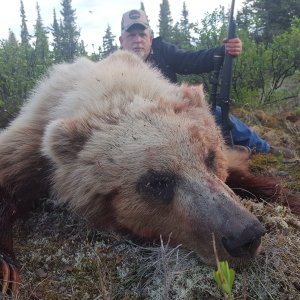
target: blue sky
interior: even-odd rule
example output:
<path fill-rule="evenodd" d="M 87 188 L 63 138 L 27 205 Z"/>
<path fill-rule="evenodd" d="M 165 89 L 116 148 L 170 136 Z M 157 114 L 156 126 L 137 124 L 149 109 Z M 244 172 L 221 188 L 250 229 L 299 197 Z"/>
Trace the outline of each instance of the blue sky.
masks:
<path fill-rule="evenodd" d="M 81 30 L 81 37 L 87 46 L 88 51 L 91 52 L 93 43 L 96 50 L 102 43 L 102 38 L 106 29 L 108 24 L 111 26 L 113 34 L 117 36 L 117 42 L 120 32 L 120 22 L 122 14 L 126 11 L 136 8 L 140 8 L 141 0 L 72 0 L 72 8 L 76 9 L 77 23 Z M 23 0 L 27 21 L 27 26 L 30 33 L 33 33 L 33 26 L 37 18 L 36 7 L 37 1 L 40 7 L 42 19 L 45 26 L 50 26 L 53 21 L 53 9 L 56 9 L 56 15 L 59 20 L 62 0 Z M 20 13 L 20 0 L 2 0 L 0 6 L 0 39 L 7 38 L 9 28 L 13 30 L 19 40 L 20 26 L 21 22 Z M 219 7 L 222 4 L 225 8 L 229 8 L 231 4 L 231 0 L 206 0 L 202 1 L 196 0 L 185 0 L 189 16 L 190 22 L 196 22 L 202 19 L 205 13 Z M 150 20 L 150 24 L 156 35 L 157 33 L 158 18 L 161 0 L 144 0 L 143 3 Z M 174 23 L 180 20 L 183 3 L 183 1 L 173 0 L 169 0 L 171 12 Z M 236 0 L 236 10 L 241 6 L 242 0 Z"/>

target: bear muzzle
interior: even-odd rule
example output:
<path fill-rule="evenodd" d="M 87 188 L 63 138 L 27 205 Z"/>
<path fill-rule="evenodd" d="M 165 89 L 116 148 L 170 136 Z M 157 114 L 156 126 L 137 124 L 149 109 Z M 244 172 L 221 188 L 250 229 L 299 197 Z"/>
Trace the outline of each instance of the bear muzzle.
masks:
<path fill-rule="evenodd" d="M 257 222 L 253 222 L 253 224 L 249 228 L 245 228 L 245 230 L 240 234 L 242 235 L 236 236 L 222 237 L 222 243 L 224 247 L 231 257 L 249 258 L 253 257 L 258 254 L 261 243 L 261 238 L 266 232 L 266 231 L 263 225 Z"/>

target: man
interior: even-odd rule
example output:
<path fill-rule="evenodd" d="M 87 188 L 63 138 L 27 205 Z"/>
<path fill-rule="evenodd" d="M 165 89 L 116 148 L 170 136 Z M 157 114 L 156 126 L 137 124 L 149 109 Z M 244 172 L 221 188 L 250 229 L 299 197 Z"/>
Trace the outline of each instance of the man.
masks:
<path fill-rule="evenodd" d="M 242 50 L 242 44 L 239 38 L 234 38 L 230 40 L 224 40 L 224 46 L 206 50 L 192 51 L 187 51 L 179 49 L 177 47 L 162 40 L 161 37 L 153 38 L 152 31 L 149 25 L 148 19 L 144 11 L 140 10 L 131 10 L 123 14 L 121 25 L 121 35 L 119 39 L 122 48 L 134 52 L 145 61 L 150 63 L 155 66 L 172 82 L 177 82 L 177 74 L 199 74 L 213 71 L 213 57 L 216 51 L 223 53 L 226 51 L 233 56 L 239 56 Z M 234 116 L 230 114 L 230 119 L 234 125 L 231 132 L 234 145 L 245 146 L 249 151 L 264 152 L 275 152 L 266 141 L 259 137 L 256 133 Z M 221 110 L 218 106 L 215 113 L 216 121 L 221 126 Z"/>

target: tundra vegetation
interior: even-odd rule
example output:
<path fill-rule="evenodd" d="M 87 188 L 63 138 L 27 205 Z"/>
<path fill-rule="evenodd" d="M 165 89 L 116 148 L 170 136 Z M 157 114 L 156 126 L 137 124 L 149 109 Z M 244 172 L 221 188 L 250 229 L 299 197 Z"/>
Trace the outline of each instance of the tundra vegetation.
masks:
<path fill-rule="evenodd" d="M 62 207 L 57 207 L 49 200 L 45 200 L 44 204 L 31 214 L 26 222 L 21 221 L 17 224 L 16 250 L 21 268 L 22 284 L 19 295 L 15 299 L 220 299 L 224 296 L 213 279 L 213 268 L 202 264 L 195 255 L 180 247 L 171 247 L 166 239 L 157 244 L 147 244 L 113 233 L 93 231 Z M 300 155 L 300 123 L 291 121 L 300 115 L 299 83 L 300 79 L 300 2 L 291 0 L 287 1 L 247 0 L 237 15 L 238 36 L 242 39 L 244 46 L 243 55 L 235 60 L 232 94 L 234 112 L 274 145 L 282 146 L 293 150 L 296 158 Z M 20 106 L 27 97 L 35 84 L 52 64 L 73 60 L 78 56 L 84 55 L 95 61 L 102 59 L 117 48 L 115 37 L 109 25 L 104 33 L 102 46 L 91 53 L 86 53 L 84 41 L 80 41 L 80 31 L 76 23 L 76 9 L 71 8 L 71 0 L 62 0 L 61 23 L 53 11 L 53 24 L 44 24 L 38 3 L 36 24 L 32 33 L 27 29 L 25 8 L 21 0 L 21 35 L 18 39 L 13 31 L 8 31 L 8 38 L 0 41 L 0 127 L 5 127 L 17 114 Z M 236 299 L 298 299 L 300 291 L 300 256 L 299 219 L 282 206 L 258 203 L 253 200 L 244 201 L 245 206 L 258 217 L 267 228 L 262 254 L 248 266 L 237 268 L 232 293 Z M 185 49 L 199 49 L 220 45 L 226 34 L 228 12 L 223 7 L 208 13 L 197 24 L 189 22 L 188 9 L 184 2 L 180 20 L 174 24 L 171 16 L 169 2 L 162 0 L 159 17 L 159 33 L 167 40 Z M 283 156 L 255 155 L 251 162 L 251 169 L 259 174 L 276 175 L 281 177 L 285 185 L 296 192 L 300 192 L 300 159 L 286 160 Z M 190 83 L 203 82 L 209 93 L 209 75 L 197 76 L 186 76 L 181 79 Z"/>

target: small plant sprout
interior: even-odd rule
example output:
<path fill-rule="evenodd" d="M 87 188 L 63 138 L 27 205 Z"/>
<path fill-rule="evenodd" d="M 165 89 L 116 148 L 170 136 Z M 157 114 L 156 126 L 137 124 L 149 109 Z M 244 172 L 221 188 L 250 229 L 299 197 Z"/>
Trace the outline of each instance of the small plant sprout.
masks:
<path fill-rule="evenodd" d="M 229 300 L 233 300 L 234 298 L 232 294 L 232 290 L 235 277 L 235 272 L 231 267 L 230 269 L 229 265 L 227 261 L 219 261 L 218 255 L 217 254 L 215 242 L 215 238 L 214 233 L 212 237 L 213 239 L 213 245 L 215 257 L 216 257 L 217 269 L 216 271 L 213 271 L 213 276 L 218 285 L 222 290 L 224 292 L 225 298 Z"/>

